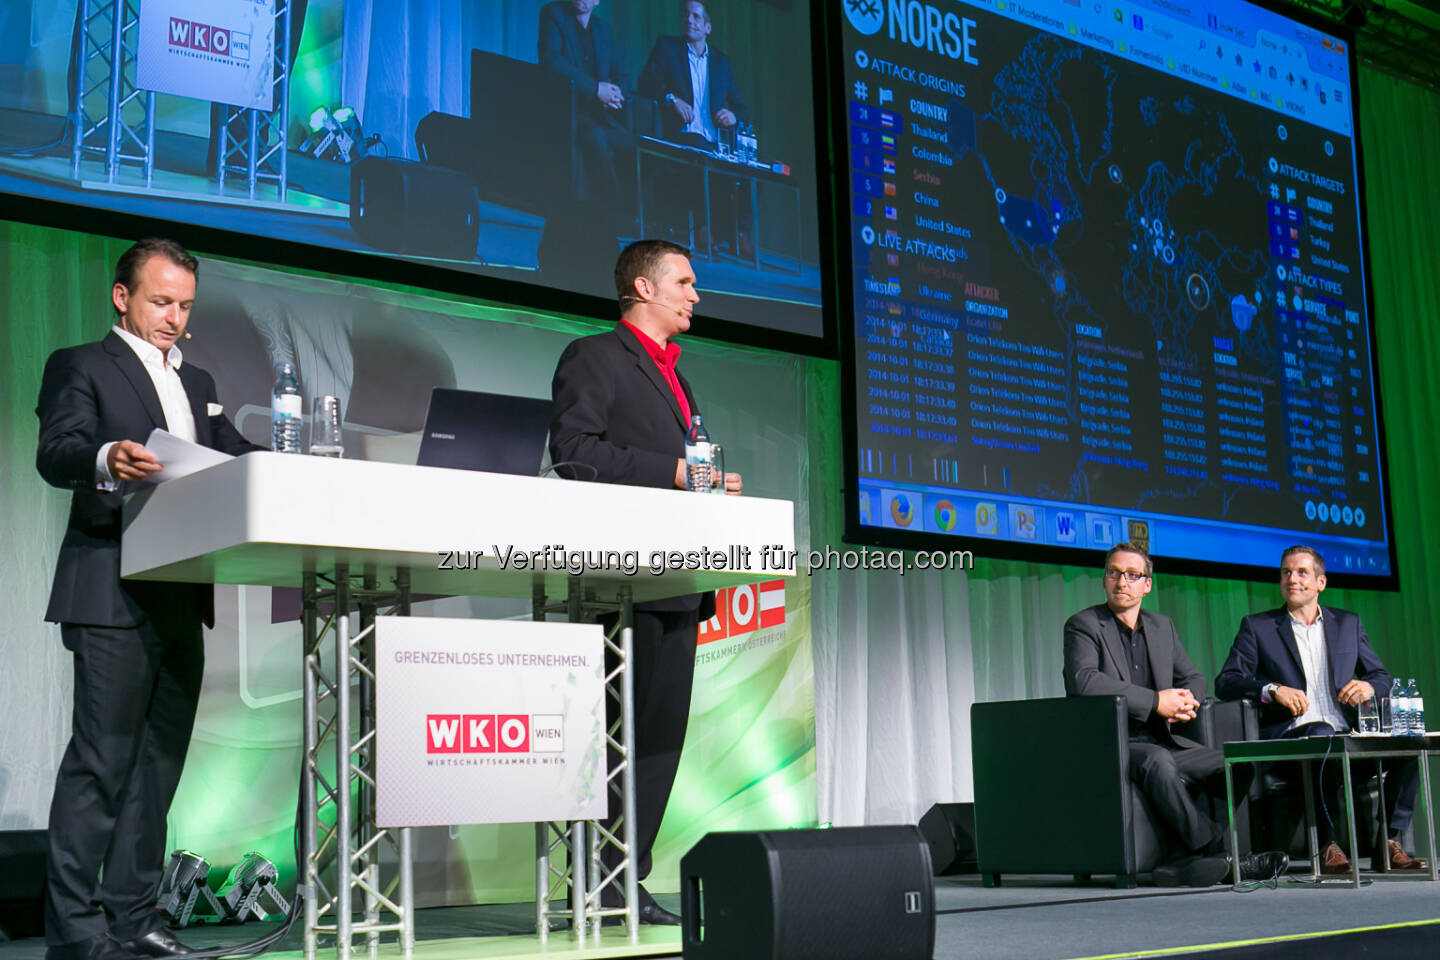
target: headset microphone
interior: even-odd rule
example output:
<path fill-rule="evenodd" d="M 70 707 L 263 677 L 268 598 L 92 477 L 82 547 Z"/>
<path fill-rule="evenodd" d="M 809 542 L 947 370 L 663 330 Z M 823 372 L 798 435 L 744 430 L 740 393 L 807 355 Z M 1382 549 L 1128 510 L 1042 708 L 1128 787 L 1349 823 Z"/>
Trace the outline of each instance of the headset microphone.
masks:
<path fill-rule="evenodd" d="M 188 331 L 183 334 L 183 338 L 187 341 L 192 339 L 192 335 Z"/>

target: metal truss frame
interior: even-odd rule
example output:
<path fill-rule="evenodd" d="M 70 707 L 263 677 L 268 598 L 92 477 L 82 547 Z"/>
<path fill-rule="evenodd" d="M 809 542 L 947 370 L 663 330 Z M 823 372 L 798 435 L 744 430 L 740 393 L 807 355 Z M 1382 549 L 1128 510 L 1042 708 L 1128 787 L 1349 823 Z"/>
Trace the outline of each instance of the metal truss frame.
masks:
<path fill-rule="evenodd" d="M 536 584 L 532 598 L 532 620 L 544 621 L 550 613 L 562 613 L 572 623 L 593 622 L 598 615 L 616 614 L 616 622 L 605 634 L 604 696 L 606 705 L 607 797 L 621 812 L 618 820 L 608 826 L 598 821 L 536 822 L 536 933 L 542 943 L 547 941 L 552 927 L 568 921 L 573 936 L 581 941 L 598 936 L 605 917 L 621 918 L 632 941 L 638 939 L 638 876 L 633 852 L 636 846 L 635 820 L 634 717 L 633 673 L 630 668 L 633 652 L 633 607 L 630 587 L 621 587 L 617 601 L 601 601 L 571 578 L 565 602 L 548 603 L 543 584 Z M 608 887 L 622 905 L 604 907 L 603 895 Z M 552 897 L 568 901 L 568 908 L 551 908 Z M 614 852 L 608 867 L 601 853 L 608 847 Z"/>
<path fill-rule="evenodd" d="M 307 570 L 302 582 L 304 670 L 303 689 L 302 843 L 301 884 L 305 896 L 304 957 L 315 958 L 321 934 L 334 934 L 337 960 L 350 959 L 355 937 L 364 936 L 370 957 L 377 957 L 381 933 L 397 932 L 404 957 L 412 956 L 414 941 L 412 828 L 379 828 L 375 819 L 374 629 L 376 613 L 382 605 L 398 615 L 410 615 L 409 571 L 401 570 L 392 588 L 381 589 L 372 570 L 353 577 L 347 564 L 338 564 L 331 579 Z M 395 857 L 393 876 L 383 880 L 379 855 L 384 844 Z M 326 667 L 321 645 L 329 638 L 333 647 L 332 666 Z M 358 605 L 358 630 L 351 634 L 352 604 Z M 364 919 L 354 917 L 357 890 L 364 909 Z M 329 613 L 320 614 L 320 603 L 329 604 Z M 331 866 L 333 871 L 329 885 L 323 876 Z"/>
<path fill-rule="evenodd" d="M 302 584 L 304 654 L 301 889 L 304 894 L 304 957 L 315 959 L 322 934 L 334 935 L 337 960 L 348 960 L 361 935 L 372 958 L 377 956 L 381 933 L 397 932 L 404 957 L 411 957 L 415 939 L 412 828 L 381 829 L 375 821 L 375 620 L 380 608 L 403 617 L 410 614 L 409 571 L 400 569 L 391 588 L 381 588 L 373 570 L 354 575 L 347 564 L 337 564 L 332 578 L 306 571 Z M 532 619 L 542 621 L 555 612 L 574 622 L 592 622 L 598 615 L 615 614 L 616 622 L 605 637 L 605 695 L 607 707 L 607 793 L 622 812 L 615 824 L 584 821 L 536 823 L 536 934 L 546 943 L 553 924 L 567 923 L 580 941 L 599 936 L 604 917 L 619 917 L 626 925 L 632 942 L 638 938 L 638 877 L 632 852 L 635 848 L 634 698 L 631 669 L 633 609 L 629 587 L 622 587 L 617 601 L 601 601 L 572 579 L 565 602 L 549 603 L 541 583 L 532 595 Z M 383 879 L 379 853 L 385 844 L 394 854 L 393 875 Z M 602 896 L 609 887 L 622 906 L 604 907 Z M 567 908 L 551 909 L 551 898 L 564 893 Z M 358 891 L 365 918 L 355 918 Z"/>
<path fill-rule="evenodd" d="M 154 170 L 155 93 L 136 88 L 136 57 L 140 0 L 80 0 L 74 41 L 73 83 L 70 119 L 72 142 L 72 175 L 79 180 L 82 164 L 88 157 L 103 160 L 107 182 L 116 183 L 123 163 L 142 166 L 146 186 L 150 185 Z"/>
<path fill-rule="evenodd" d="M 288 186 L 288 130 L 290 78 L 291 0 L 275 0 L 275 36 L 272 53 L 274 108 L 268 112 L 221 104 L 218 132 L 220 147 L 216 156 L 217 192 L 224 194 L 228 174 L 243 175 L 249 198 L 255 198 L 258 185 L 263 181 L 275 182 L 278 202 L 285 203 Z"/>

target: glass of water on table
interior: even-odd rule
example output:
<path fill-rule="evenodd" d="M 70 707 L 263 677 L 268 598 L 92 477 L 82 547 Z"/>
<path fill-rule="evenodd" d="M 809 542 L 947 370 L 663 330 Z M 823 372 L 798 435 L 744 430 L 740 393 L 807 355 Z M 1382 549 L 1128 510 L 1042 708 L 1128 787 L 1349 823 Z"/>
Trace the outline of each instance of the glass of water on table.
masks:
<path fill-rule="evenodd" d="M 1380 721 L 1378 705 L 1374 697 L 1361 701 L 1358 707 L 1358 733 L 1362 735 L 1378 735 L 1380 731 Z"/>
<path fill-rule="evenodd" d="M 339 458 L 343 456 L 343 448 L 342 419 L 340 402 L 337 397 L 327 395 L 317 398 L 314 403 L 310 449 L 311 455 Z"/>

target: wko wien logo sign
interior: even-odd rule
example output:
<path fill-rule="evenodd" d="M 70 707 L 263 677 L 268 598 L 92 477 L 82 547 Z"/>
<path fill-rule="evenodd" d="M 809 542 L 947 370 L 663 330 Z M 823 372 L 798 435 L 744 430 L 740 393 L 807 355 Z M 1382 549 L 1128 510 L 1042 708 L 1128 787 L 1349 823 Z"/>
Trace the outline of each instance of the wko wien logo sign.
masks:
<path fill-rule="evenodd" d="M 244 33 L 171 16 L 169 20 L 169 46 L 182 48 L 246 61 L 250 60 L 250 34 Z"/>
<path fill-rule="evenodd" d="M 698 624 L 698 643 L 702 644 L 743 635 L 765 628 L 784 625 L 786 621 L 784 579 L 779 579 L 756 584 L 749 584 L 717 591 L 715 616 Z"/>
<path fill-rule="evenodd" d="M 563 715 L 519 714 L 428 714 L 426 718 L 426 753 L 431 754 L 513 754 L 562 753 L 564 749 Z"/>

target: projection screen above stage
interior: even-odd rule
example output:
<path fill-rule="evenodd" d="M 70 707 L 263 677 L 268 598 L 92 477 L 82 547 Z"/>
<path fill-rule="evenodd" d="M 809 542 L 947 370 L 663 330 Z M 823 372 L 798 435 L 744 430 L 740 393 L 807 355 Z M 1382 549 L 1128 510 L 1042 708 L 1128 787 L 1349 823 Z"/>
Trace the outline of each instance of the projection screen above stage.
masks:
<path fill-rule="evenodd" d="M 840 50 L 836 150 L 846 161 L 836 215 L 849 242 L 846 343 L 848 536 L 860 542 L 933 547 L 962 543 L 986 554 L 1085 563 L 1119 540 L 1145 543 L 1167 569 L 1271 577 L 1284 546 L 1309 542 L 1326 554 L 1331 576 L 1380 586 L 1394 580 L 1362 210 L 1352 40 L 1240 0 L 1193 7 L 1170 0 L 1004 3 L 896 2 L 837 4 L 832 31 Z"/>
<path fill-rule="evenodd" d="M 642 236 L 671 239 L 693 250 L 703 317 L 727 321 L 706 334 L 813 351 L 823 348 L 810 11 L 802 0 L 742 0 L 708 5 L 709 16 L 690 29 L 676 0 L 601 3 L 582 32 L 569 2 L 400 0 L 145 0 L 121 45 L 118 123 L 111 124 L 111 3 L 22 0 L 0 14 L 0 193 L 23 199 L 43 222 L 116 234 L 133 229 L 131 215 L 206 229 L 184 237 L 200 249 L 409 283 L 567 311 L 614 314 L 613 264 L 622 244 Z M 693 38 L 709 63 L 701 91 L 692 90 L 687 43 Z M 76 110 L 76 76 L 82 59 L 84 95 Z"/>

